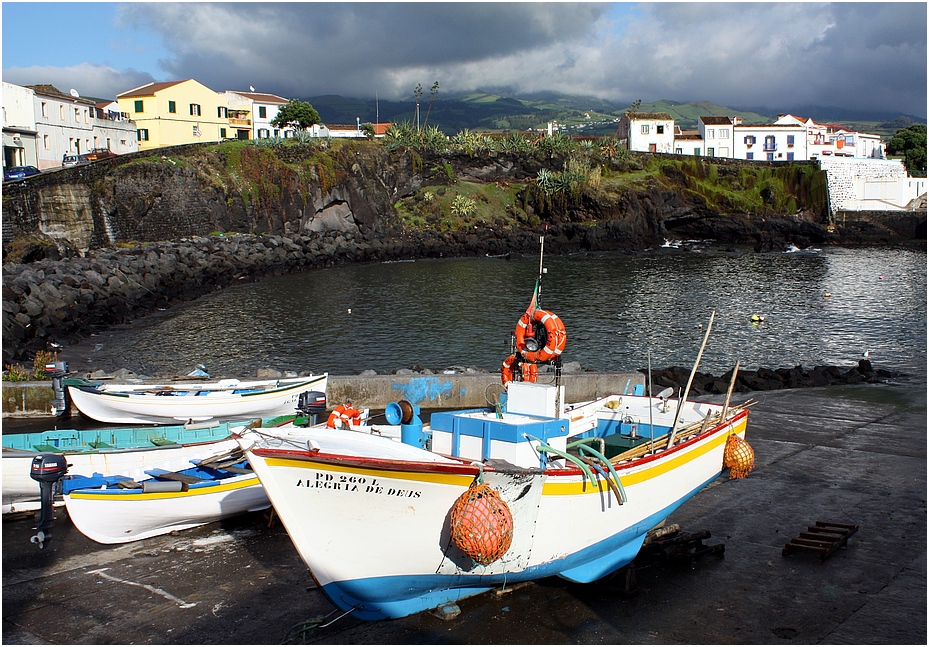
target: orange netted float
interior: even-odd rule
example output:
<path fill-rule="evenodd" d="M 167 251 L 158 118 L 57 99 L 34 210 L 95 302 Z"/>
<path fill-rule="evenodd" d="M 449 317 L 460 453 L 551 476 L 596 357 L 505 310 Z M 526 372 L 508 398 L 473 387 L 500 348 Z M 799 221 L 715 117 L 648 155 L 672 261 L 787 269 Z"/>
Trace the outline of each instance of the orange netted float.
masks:
<path fill-rule="evenodd" d="M 736 435 L 731 435 L 727 440 L 724 452 L 724 465 L 730 469 L 730 479 L 740 479 L 745 477 L 754 467 L 754 452 L 750 445 L 742 438 Z"/>
<path fill-rule="evenodd" d="M 497 491 L 485 483 L 476 482 L 456 500 L 451 510 L 450 525 L 452 542 L 467 555 L 476 562 L 483 565 L 488 565 L 502 557 L 511 546 L 514 528 L 512 516 L 508 506 Z"/>

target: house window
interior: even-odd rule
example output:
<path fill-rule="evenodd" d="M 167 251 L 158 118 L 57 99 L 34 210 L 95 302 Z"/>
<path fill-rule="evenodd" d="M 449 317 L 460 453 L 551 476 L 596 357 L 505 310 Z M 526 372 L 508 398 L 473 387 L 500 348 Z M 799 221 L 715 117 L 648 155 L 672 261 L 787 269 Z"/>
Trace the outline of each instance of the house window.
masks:
<path fill-rule="evenodd" d="M 794 153 L 792 152 L 788 152 L 787 155 L 787 160 L 790 161 L 794 161 Z"/>
<path fill-rule="evenodd" d="M 696 156 L 700 156 L 701 154 L 701 148 L 699 147 L 695 147 L 694 150 L 694 155 Z"/>
<path fill-rule="evenodd" d="M 650 134 L 649 133 L 649 125 L 645 124 L 644 123 L 641 127 L 640 133 L 644 135 Z"/>
<path fill-rule="evenodd" d="M 793 135 L 788 135 L 787 138 L 787 145 L 791 147 L 794 146 L 794 140 L 795 136 Z"/>
<path fill-rule="evenodd" d="M 749 160 L 753 160 L 754 158 L 754 153 L 752 152 L 748 152 L 746 156 L 746 159 Z"/>
<path fill-rule="evenodd" d="M 149 129 L 137 129 L 137 136 L 139 141 L 149 141 Z"/>
<path fill-rule="evenodd" d="M 767 153 L 767 155 L 766 157 L 767 161 L 774 161 L 774 153 Z"/>
<path fill-rule="evenodd" d="M 713 129 L 707 129 L 706 132 L 706 137 L 709 139 L 715 138 L 715 130 Z"/>
<path fill-rule="evenodd" d="M 50 150 L 50 138 L 48 134 L 44 134 L 43 137 L 44 148 L 47 150 Z"/>
<path fill-rule="evenodd" d="M 74 108 L 74 118 L 76 123 L 80 123 L 81 119 L 80 118 L 80 109 L 78 108 Z"/>
<path fill-rule="evenodd" d="M 766 151 L 776 151 L 776 146 L 775 138 L 773 135 L 765 136 L 764 149 Z"/>
<path fill-rule="evenodd" d="M 59 114 L 60 120 L 64 121 L 65 119 L 65 109 L 63 105 L 59 105 Z"/>
<path fill-rule="evenodd" d="M 675 148 L 675 154 L 679 154 L 678 155 L 682 154 L 682 149 L 680 148 Z"/>
<path fill-rule="evenodd" d="M 171 113 L 176 113 L 176 102 L 174 101 L 168 101 L 168 112 Z"/>
<path fill-rule="evenodd" d="M 41 102 L 41 114 L 43 118 L 47 118 L 48 116 L 48 109 L 47 102 Z"/>
<path fill-rule="evenodd" d="M 750 136 L 745 136 L 744 141 L 744 143 L 750 146 L 756 143 L 756 139 L 755 136 L 748 135 Z"/>
<path fill-rule="evenodd" d="M 708 147 L 707 150 L 707 156 L 712 157 L 714 157 L 715 148 L 711 147 Z"/>
<path fill-rule="evenodd" d="M 201 108 L 200 104 L 193 104 L 192 102 L 189 106 L 191 116 L 201 116 Z"/>
<path fill-rule="evenodd" d="M 273 133 L 275 138 L 276 138 L 280 136 L 280 132 L 278 129 L 274 129 Z"/>
<path fill-rule="evenodd" d="M 143 100 L 135 100 L 134 103 L 134 112 L 139 113 L 143 112 Z"/>
<path fill-rule="evenodd" d="M 227 107 L 221 106 L 220 105 L 217 109 L 217 113 L 219 118 L 228 118 L 228 111 Z"/>
<path fill-rule="evenodd" d="M 267 108 L 263 106 L 259 106 L 258 110 L 259 112 L 259 117 L 263 119 L 267 117 L 266 109 Z"/>
<path fill-rule="evenodd" d="M 664 132 L 664 126 L 662 125 L 658 125 L 657 124 L 656 129 L 657 134 L 663 134 Z"/>
<path fill-rule="evenodd" d="M 719 129 L 719 138 L 724 139 L 728 138 L 729 136 L 729 132 L 728 128 L 723 128 Z"/>
<path fill-rule="evenodd" d="M 219 129 L 220 135 L 220 137 L 224 139 L 227 137 L 227 129 L 225 128 L 221 128 Z"/>
<path fill-rule="evenodd" d="M 261 139 L 268 138 L 269 134 L 269 133 L 268 129 L 259 129 L 258 132 L 258 138 Z"/>

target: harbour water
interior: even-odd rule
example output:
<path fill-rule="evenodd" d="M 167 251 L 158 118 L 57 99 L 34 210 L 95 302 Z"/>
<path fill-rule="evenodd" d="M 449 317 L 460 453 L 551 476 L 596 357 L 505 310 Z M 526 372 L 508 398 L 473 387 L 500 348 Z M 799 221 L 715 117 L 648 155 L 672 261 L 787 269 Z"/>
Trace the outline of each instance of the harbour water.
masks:
<path fill-rule="evenodd" d="M 712 311 L 716 312 L 713 334 L 700 367 L 706 372 L 722 374 L 739 358 L 744 368 L 828 365 L 853 366 L 867 350 L 875 367 L 925 377 L 926 365 L 927 258 L 925 249 L 877 248 L 808 250 L 765 254 L 707 244 L 695 244 L 638 255 L 603 253 L 545 256 L 540 304 L 563 318 L 569 335 L 564 360 L 597 371 L 644 369 L 650 351 L 653 367 L 692 365 Z M 496 372 L 509 351 L 511 331 L 529 301 L 539 270 L 539 257 L 444 259 L 345 266 L 301 273 L 235 286 L 92 337 L 65 352 L 75 371 L 124 368 L 145 375 L 185 374 L 202 362 L 212 375 L 251 376 L 260 368 L 351 375 L 370 369 L 382 374 L 417 366 L 436 371 L 465 365 Z M 752 314 L 764 319 L 753 324 Z"/>

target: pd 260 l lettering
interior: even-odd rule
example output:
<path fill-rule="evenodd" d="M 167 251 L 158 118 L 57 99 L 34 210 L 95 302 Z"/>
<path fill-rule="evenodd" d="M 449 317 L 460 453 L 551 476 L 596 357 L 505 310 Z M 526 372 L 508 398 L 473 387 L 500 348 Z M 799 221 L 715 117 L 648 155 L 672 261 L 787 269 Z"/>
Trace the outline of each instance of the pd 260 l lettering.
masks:
<path fill-rule="evenodd" d="M 370 494 L 408 498 L 420 498 L 422 491 L 391 487 L 386 487 L 380 484 L 376 478 L 369 478 L 352 475 L 338 475 L 316 472 L 314 478 L 298 479 L 296 486 L 301 487 L 334 490 L 349 492 L 358 492 Z"/>

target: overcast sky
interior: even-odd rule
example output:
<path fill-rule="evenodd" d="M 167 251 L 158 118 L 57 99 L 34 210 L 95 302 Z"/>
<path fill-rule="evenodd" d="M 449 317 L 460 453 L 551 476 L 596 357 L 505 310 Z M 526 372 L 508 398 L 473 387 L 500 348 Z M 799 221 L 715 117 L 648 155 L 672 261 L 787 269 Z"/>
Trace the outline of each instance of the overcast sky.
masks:
<path fill-rule="evenodd" d="M 19 85 L 50 83 L 65 91 L 75 87 L 83 96 L 110 97 L 148 82 L 194 78 L 215 90 L 254 88 L 290 98 L 332 94 L 361 98 L 407 99 L 419 82 L 427 95 L 434 81 L 439 81 L 439 99 L 459 91 L 508 86 L 515 94 L 547 90 L 594 96 L 624 104 L 637 100 L 709 101 L 729 107 L 766 107 L 772 115 L 790 106 L 820 105 L 927 116 L 927 6 L 926 2 L 878 3 L 435 3 L 2 3 L 2 78 Z"/>

